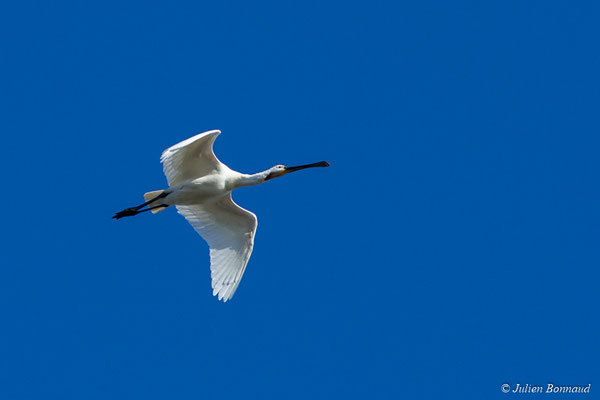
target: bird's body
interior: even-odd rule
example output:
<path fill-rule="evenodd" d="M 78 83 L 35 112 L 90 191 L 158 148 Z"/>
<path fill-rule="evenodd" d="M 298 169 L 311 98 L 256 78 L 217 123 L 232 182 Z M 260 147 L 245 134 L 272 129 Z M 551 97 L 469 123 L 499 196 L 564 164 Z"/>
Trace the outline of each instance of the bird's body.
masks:
<path fill-rule="evenodd" d="M 163 204 L 174 205 L 180 205 L 199 204 L 216 200 L 235 189 L 244 186 L 249 186 L 261 183 L 259 180 L 260 176 L 246 175 L 232 170 L 222 163 L 218 169 L 207 175 L 181 182 L 168 189 L 172 194 L 162 202 Z"/>
<path fill-rule="evenodd" d="M 221 132 L 217 130 L 202 133 L 175 145 L 164 151 L 161 157 L 163 168 L 169 184 L 169 188 L 146 193 L 144 197 L 146 202 L 139 206 L 125 209 L 112 217 L 117 219 L 147 211 L 156 213 L 174 205 L 194 228 L 206 241 L 210 247 L 212 285 L 214 294 L 221 300 L 226 301 L 232 297 L 239 284 L 252 251 L 257 224 L 256 215 L 234 203 L 230 192 L 239 187 L 256 185 L 297 170 L 312 167 L 324 167 L 330 164 L 323 162 L 295 167 L 276 166 L 265 171 L 249 175 L 233 171 L 217 159 L 212 148 L 215 139 Z"/>
<path fill-rule="evenodd" d="M 169 205 L 178 205 L 201 204 L 207 202 L 214 201 L 218 199 L 235 188 L 234 183 L 235 177 L 233 173 L 227 173 L 227 176 L 221 172 L 216 172 L 205 176 L 179 183 L 168 189 L 172 194 L 161 203 Z"/>

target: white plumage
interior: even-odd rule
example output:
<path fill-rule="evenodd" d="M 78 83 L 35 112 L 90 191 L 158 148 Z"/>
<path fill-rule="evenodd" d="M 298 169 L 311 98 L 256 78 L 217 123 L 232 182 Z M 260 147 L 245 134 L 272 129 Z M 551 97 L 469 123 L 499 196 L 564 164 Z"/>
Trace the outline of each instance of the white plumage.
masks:
<path fill-rule="evenodd" d="M 218 201 L 197 205 L 177 205 L 178 212 L 185 217 L 194 228 L 204 239 L 210 247 L 211 272 L 213 295 L 217 295 L 219 299 L 226 301 L 232 297 L 240 282 L 253 249 L 254 237 L 257 226 L 257 219 L 255 215 L 234 203 L 229 192 Z"/>
<path fill-rule="evenodd" d="M 112 217 L 117 219 L 147 211 L 156 213 L 174 205 L 209 245 L 213 294 L 220 300 L 227 301 L 232 297 L 238 287 L 253 249 L 254 239 L 257 226 L 257 218 L 253 213 L 240 207 L 231 199 L 231 191 L 239 187 L 256 185 L 291 172 L 306 168 L 330 166 L 327 162 L 323 162 L 293 167 L 279 165 L 262 172 L 250 175 L 237 172 L 232 170 L 218 160 L 213 151 L 213 144 L 220 131 L 215 130 L 205 132 L 183 141 L 165 150 L 160 158 L 169 184 L 168 189 L 149 192 L 144 195 L 146 202 L 139 206 L 125 209 Z"/>

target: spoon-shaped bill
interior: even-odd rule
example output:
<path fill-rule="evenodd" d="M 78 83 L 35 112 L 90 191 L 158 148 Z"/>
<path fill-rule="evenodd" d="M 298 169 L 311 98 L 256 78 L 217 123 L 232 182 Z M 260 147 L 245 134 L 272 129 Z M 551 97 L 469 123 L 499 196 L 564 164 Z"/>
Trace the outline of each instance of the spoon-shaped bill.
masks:
<path fill-rule="evenodd" d="M 285 167 L 285 168 L 286 173 L 292 172 L 308 168 L 317 167 L 329 167 L 330 165 L 329 163 L 325 161 L 321 161 L 321 162 L 297 166 L 289 167 Z"/>

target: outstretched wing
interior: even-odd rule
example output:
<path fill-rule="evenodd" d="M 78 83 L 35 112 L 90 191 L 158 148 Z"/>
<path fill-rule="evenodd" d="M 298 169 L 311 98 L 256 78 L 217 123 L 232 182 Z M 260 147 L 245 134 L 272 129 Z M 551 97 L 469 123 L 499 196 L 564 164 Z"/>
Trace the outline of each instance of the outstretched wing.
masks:
<path fill-rule="evenodd" d="M 185 217 L 188 221 L 210 246 L 211 272 L 213 295 L 218 295 L 219 300 L 227 301 L 233 296 L 239 284 L 253 249 L 254 237 L 257 226 L 257 219 L 255 214 L 242 208 L 234 203 L 229 193 L 216 202 L 202 205 L 177 205 L 178 212 Z"/>
<path fill-rule="evenodd" d="M 218 130 L 212 130 L 197 135 L 170 147 L 163 152 L 161 158 L 163 165 L 163 169 L 168 181 L 169 185 L 172 186 L 180 182 L 206 175 L 220 168 L 221 163 L 216 157 L 213 151 L 213 144 L 216 138 L 221 132 Z"/>

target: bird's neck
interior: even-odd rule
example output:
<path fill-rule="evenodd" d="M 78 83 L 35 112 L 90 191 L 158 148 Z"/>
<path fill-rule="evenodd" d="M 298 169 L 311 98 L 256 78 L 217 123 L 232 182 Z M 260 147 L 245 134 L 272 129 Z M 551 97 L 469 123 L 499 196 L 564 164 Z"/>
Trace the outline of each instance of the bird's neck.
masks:
<path fill-rule="evenodd" d="M 266 170 L 255 174 L 241 174 L 238 180 L 237 185 L 239 187 L 248 186 L 252 186 L 257 185 L 263 183 L 270 172 L 270 170 Z"/>

